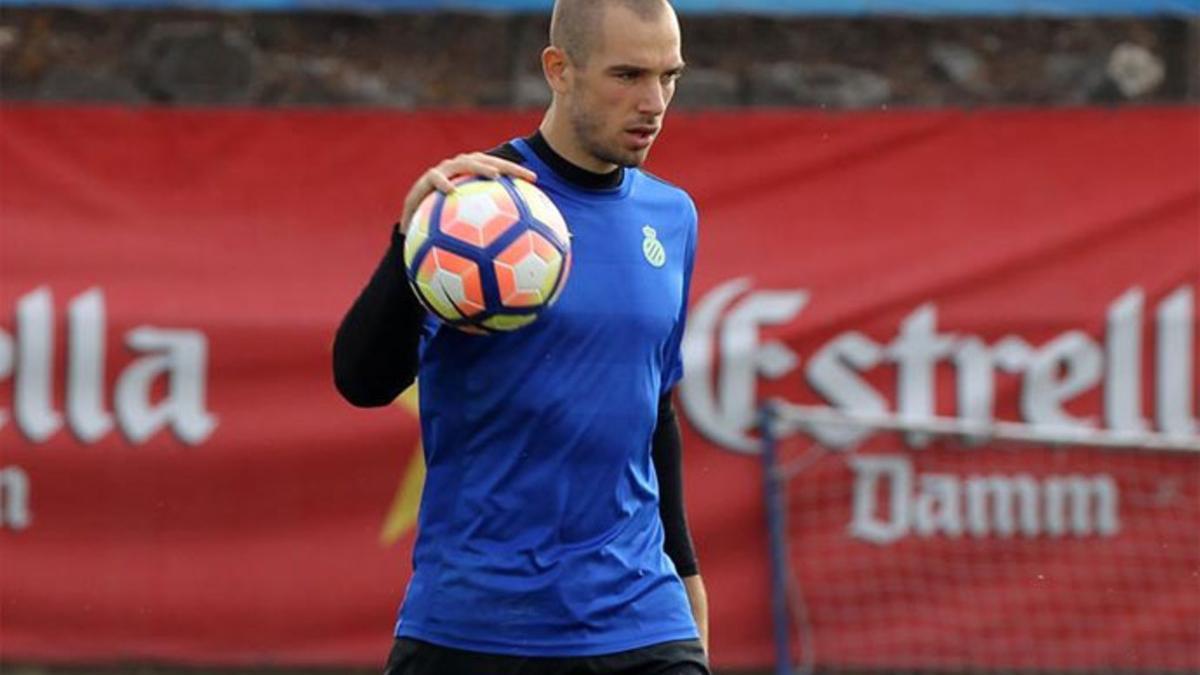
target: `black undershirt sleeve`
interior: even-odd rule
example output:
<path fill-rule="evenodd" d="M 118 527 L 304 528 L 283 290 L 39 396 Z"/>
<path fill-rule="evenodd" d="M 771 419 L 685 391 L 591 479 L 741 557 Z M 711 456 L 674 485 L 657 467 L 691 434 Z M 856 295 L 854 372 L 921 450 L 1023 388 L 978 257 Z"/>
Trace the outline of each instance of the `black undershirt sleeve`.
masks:
<path fill-rule="evenodd" d="M 390 246 L 367 284 L 343 319 L 336 334 L 333 350 L 334 379 L 337 389 L 348 402 L 359 407 L 376 407 L 388 405 L 415 380 L 419 363 L 418 353 L 424 311 L 407 282 L 403 262 L 404 236 L 393 226 Z"/>
<path fill-rule="evenodd" d="M 669 393 L 661 398 L 659 404 L 657 422 L 652 441 L 652 457 L 659 485 L 659 508 L 664 530 L 664 550 L 675 566 L 680 577 L 693 576 L 700 573 L 687 521 L 684 503 L 682 468 L 682 444 L 679 424 Z"/>

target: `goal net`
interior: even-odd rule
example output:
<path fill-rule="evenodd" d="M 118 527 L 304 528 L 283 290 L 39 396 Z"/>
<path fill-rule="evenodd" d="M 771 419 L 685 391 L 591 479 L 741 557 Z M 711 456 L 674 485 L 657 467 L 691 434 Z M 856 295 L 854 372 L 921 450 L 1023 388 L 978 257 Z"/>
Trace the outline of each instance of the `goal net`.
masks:
<path fill-rule="evenodd" d="M 943 418 L 908 419 L 887 415 L 869 416 L 774 401 L 762 407 L 760 425 L 772 572 L 777 673 L 846 672 L 1196 673 L 1200 671 L 1200 438 Z"/>

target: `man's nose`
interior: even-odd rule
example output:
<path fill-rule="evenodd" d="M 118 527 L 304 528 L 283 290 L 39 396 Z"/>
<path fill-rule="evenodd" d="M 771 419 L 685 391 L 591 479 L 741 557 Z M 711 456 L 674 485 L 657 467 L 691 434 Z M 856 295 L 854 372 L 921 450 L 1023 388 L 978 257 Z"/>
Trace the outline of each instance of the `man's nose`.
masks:
<path fill-rule="evenodd" d="M 665 112 L 667 99 L 667 93 L 664 85 L 661 81 L 655 80 L 651 80 L 641 98 L 639 108 L 639 112 L 646 114 L 661 115 Z"/>

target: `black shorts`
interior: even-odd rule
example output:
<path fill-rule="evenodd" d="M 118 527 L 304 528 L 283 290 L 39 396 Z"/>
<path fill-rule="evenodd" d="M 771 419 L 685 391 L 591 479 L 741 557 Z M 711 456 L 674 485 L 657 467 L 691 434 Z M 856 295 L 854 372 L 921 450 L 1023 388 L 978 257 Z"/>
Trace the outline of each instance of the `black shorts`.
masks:
<path fill-rule="evenodd" d="M 555 658 L 545 657 L 521 657 L 473 652 L 444 647 L 408 638 L 396 638 L 383 675 L 711 675 L 703 649 L 698 640 L 668 642 L 628 651 L 590 657 Z"/>

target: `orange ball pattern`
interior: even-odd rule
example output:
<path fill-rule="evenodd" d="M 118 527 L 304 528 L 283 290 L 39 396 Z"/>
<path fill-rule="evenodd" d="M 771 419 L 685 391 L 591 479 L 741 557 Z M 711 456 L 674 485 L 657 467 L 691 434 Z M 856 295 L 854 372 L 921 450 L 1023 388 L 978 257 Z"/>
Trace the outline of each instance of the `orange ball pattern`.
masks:
<path fill-rule="evenodd" d="M 569 229 L 557 208 L 545 193 L 531 183 L 506 177 L 495 180 L 471 177 L 456 180 L 453 194 L 432 193 L 421 203 L 408 227 L 403 255 L 408 279 L 422 304 L 444 323 L 472 333 L 511 331 L 531 323 L 558 299 L 567 281 L 571 257 Z"/>

